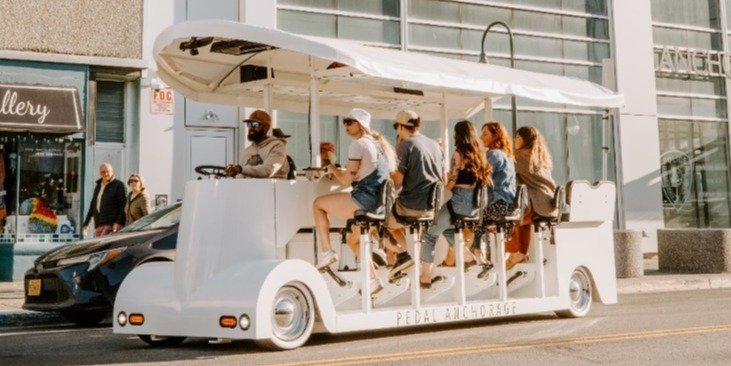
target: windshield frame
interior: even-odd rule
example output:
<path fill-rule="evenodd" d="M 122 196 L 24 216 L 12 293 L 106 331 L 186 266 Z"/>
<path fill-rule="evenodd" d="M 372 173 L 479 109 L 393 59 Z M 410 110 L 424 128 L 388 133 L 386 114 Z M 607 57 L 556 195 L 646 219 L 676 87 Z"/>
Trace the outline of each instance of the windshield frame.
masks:
<path fill-rule="evenodd" d="M 175 210 L 182 211 L 182 202 L 179 202 L 151 213 L 122 228 L 119 232 L 139 232 L 143 231 L 164 229 L 172 227 L 179 224 L 179 217 L 177 222 L 173 224 L 161 226 L 154 226 L 155 223 L 163 220 Z M 183 213 L 181 211 L 178 216 Z"/>

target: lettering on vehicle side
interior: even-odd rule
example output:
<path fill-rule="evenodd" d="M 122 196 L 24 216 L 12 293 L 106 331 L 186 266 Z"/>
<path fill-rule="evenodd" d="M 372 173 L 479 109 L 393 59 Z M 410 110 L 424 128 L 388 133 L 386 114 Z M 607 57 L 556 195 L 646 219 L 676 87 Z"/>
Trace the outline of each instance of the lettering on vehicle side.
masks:
<path fill-rule="evenodd" d="M 416 325 L 468 320 L 472 320 L 514 315 L 516 314 L 516 301 L 503 302 L 484 304 L 479 304 L 459 305 L 433 309 L 424 309 L 404 310 L 396 312 L 396 326 Z"/>

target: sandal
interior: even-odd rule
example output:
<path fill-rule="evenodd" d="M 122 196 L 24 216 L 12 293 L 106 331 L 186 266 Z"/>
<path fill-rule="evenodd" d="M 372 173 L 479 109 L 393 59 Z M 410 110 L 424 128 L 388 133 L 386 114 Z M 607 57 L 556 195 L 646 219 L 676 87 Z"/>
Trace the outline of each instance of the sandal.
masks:
<path fill-rule="evenodd" d="M 432 278 L 430 283 L 428 283 L 420 282 L 420 287 L 423 289 L 430 289 L 434 283 L 441 281 L 444 281 L 446 278 L 443 276 L 439 275 Z"/>

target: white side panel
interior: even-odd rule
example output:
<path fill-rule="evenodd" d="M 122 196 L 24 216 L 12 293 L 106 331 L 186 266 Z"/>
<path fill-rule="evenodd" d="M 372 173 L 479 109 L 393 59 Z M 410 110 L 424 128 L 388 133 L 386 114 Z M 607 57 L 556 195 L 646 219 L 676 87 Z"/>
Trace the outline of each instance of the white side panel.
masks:
<path fill-rule="evenodd" d="M 189 181 L 186 186 L 177 247 L 176 262 L 176 293 L 182 302 L 200 286 L 210 280 L 214 275 L 230 266 L 241 265 L 241 260 L 252 261 L 275 258 L 274 195 L 274 187 L 272 180 L 236 179 L 225 179 L 221 180 L 211 180 Z"/>
<path fill-rule="evenodd" d="M 573 181 L 571 184 L 571 190 L 569 199 L 570 205 L 570 221 L 612 221 L 615 213 L 615 206 L 616 190 L 613 182 L 601 182 L 596 185 L 592 185 L 586 181 Z"/>
<path fill-rule="evenodd" d="M 268 260 L 246 261 L 246 265 L 232 266 L 215 274 L 204 284 L 183 301 L 175 296 L 173 289 L 174 263 L 154 263 L 146 264 L 132 271 L 120 287 L 114 309 L 114 315 L 120 312 L 145 314 L 145 323 L 141 326 L 120 326 L 114 321 L 114 332 L 128 334 L 147 334 L 173 336 L 194 336 L 198 337 L 244 339 L 267 338 L 271 336 L 270 320 L 274 295 L 284 285 L 291 282 L 301 282 L 311 291 L 324 327 L 329 331 L 335 331 L 336 313 L 321 274 L 311 264 L 296 260 L 280 261 Z M 239 316 L 246 313 L 251 319 L 251 327 L 246 331 L 237 328 L 231 329 L 219 327 L 218 321 L 221 315 Z"/>
<path fill-rule="evenodd" d="M 595 288 L 602 302 L 606 304 L 613 304 L 617 302 L 616 278 L 614 255 L 613 226 L 611 221 L 604 222 L 563 222 L 555 230 L 556 251 L 559 294 L 569 294 L 568 281 L 574 269 L 582 266 L 588 268 L 594 281 Z"/>

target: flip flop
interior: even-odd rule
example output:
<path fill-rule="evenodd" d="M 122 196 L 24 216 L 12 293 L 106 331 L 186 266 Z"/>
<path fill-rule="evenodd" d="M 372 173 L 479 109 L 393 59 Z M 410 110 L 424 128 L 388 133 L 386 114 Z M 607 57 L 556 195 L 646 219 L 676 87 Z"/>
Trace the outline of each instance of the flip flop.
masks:
<path fill-rule="evenodd" d="M 439 275 L 432 278 L 430 283 L 426 283 L 420 282 L 420 285 L 422 289 L 430 289 L 434 283 L 441 281 L 444 281 L 446 278 L 443 276 Z"/>

